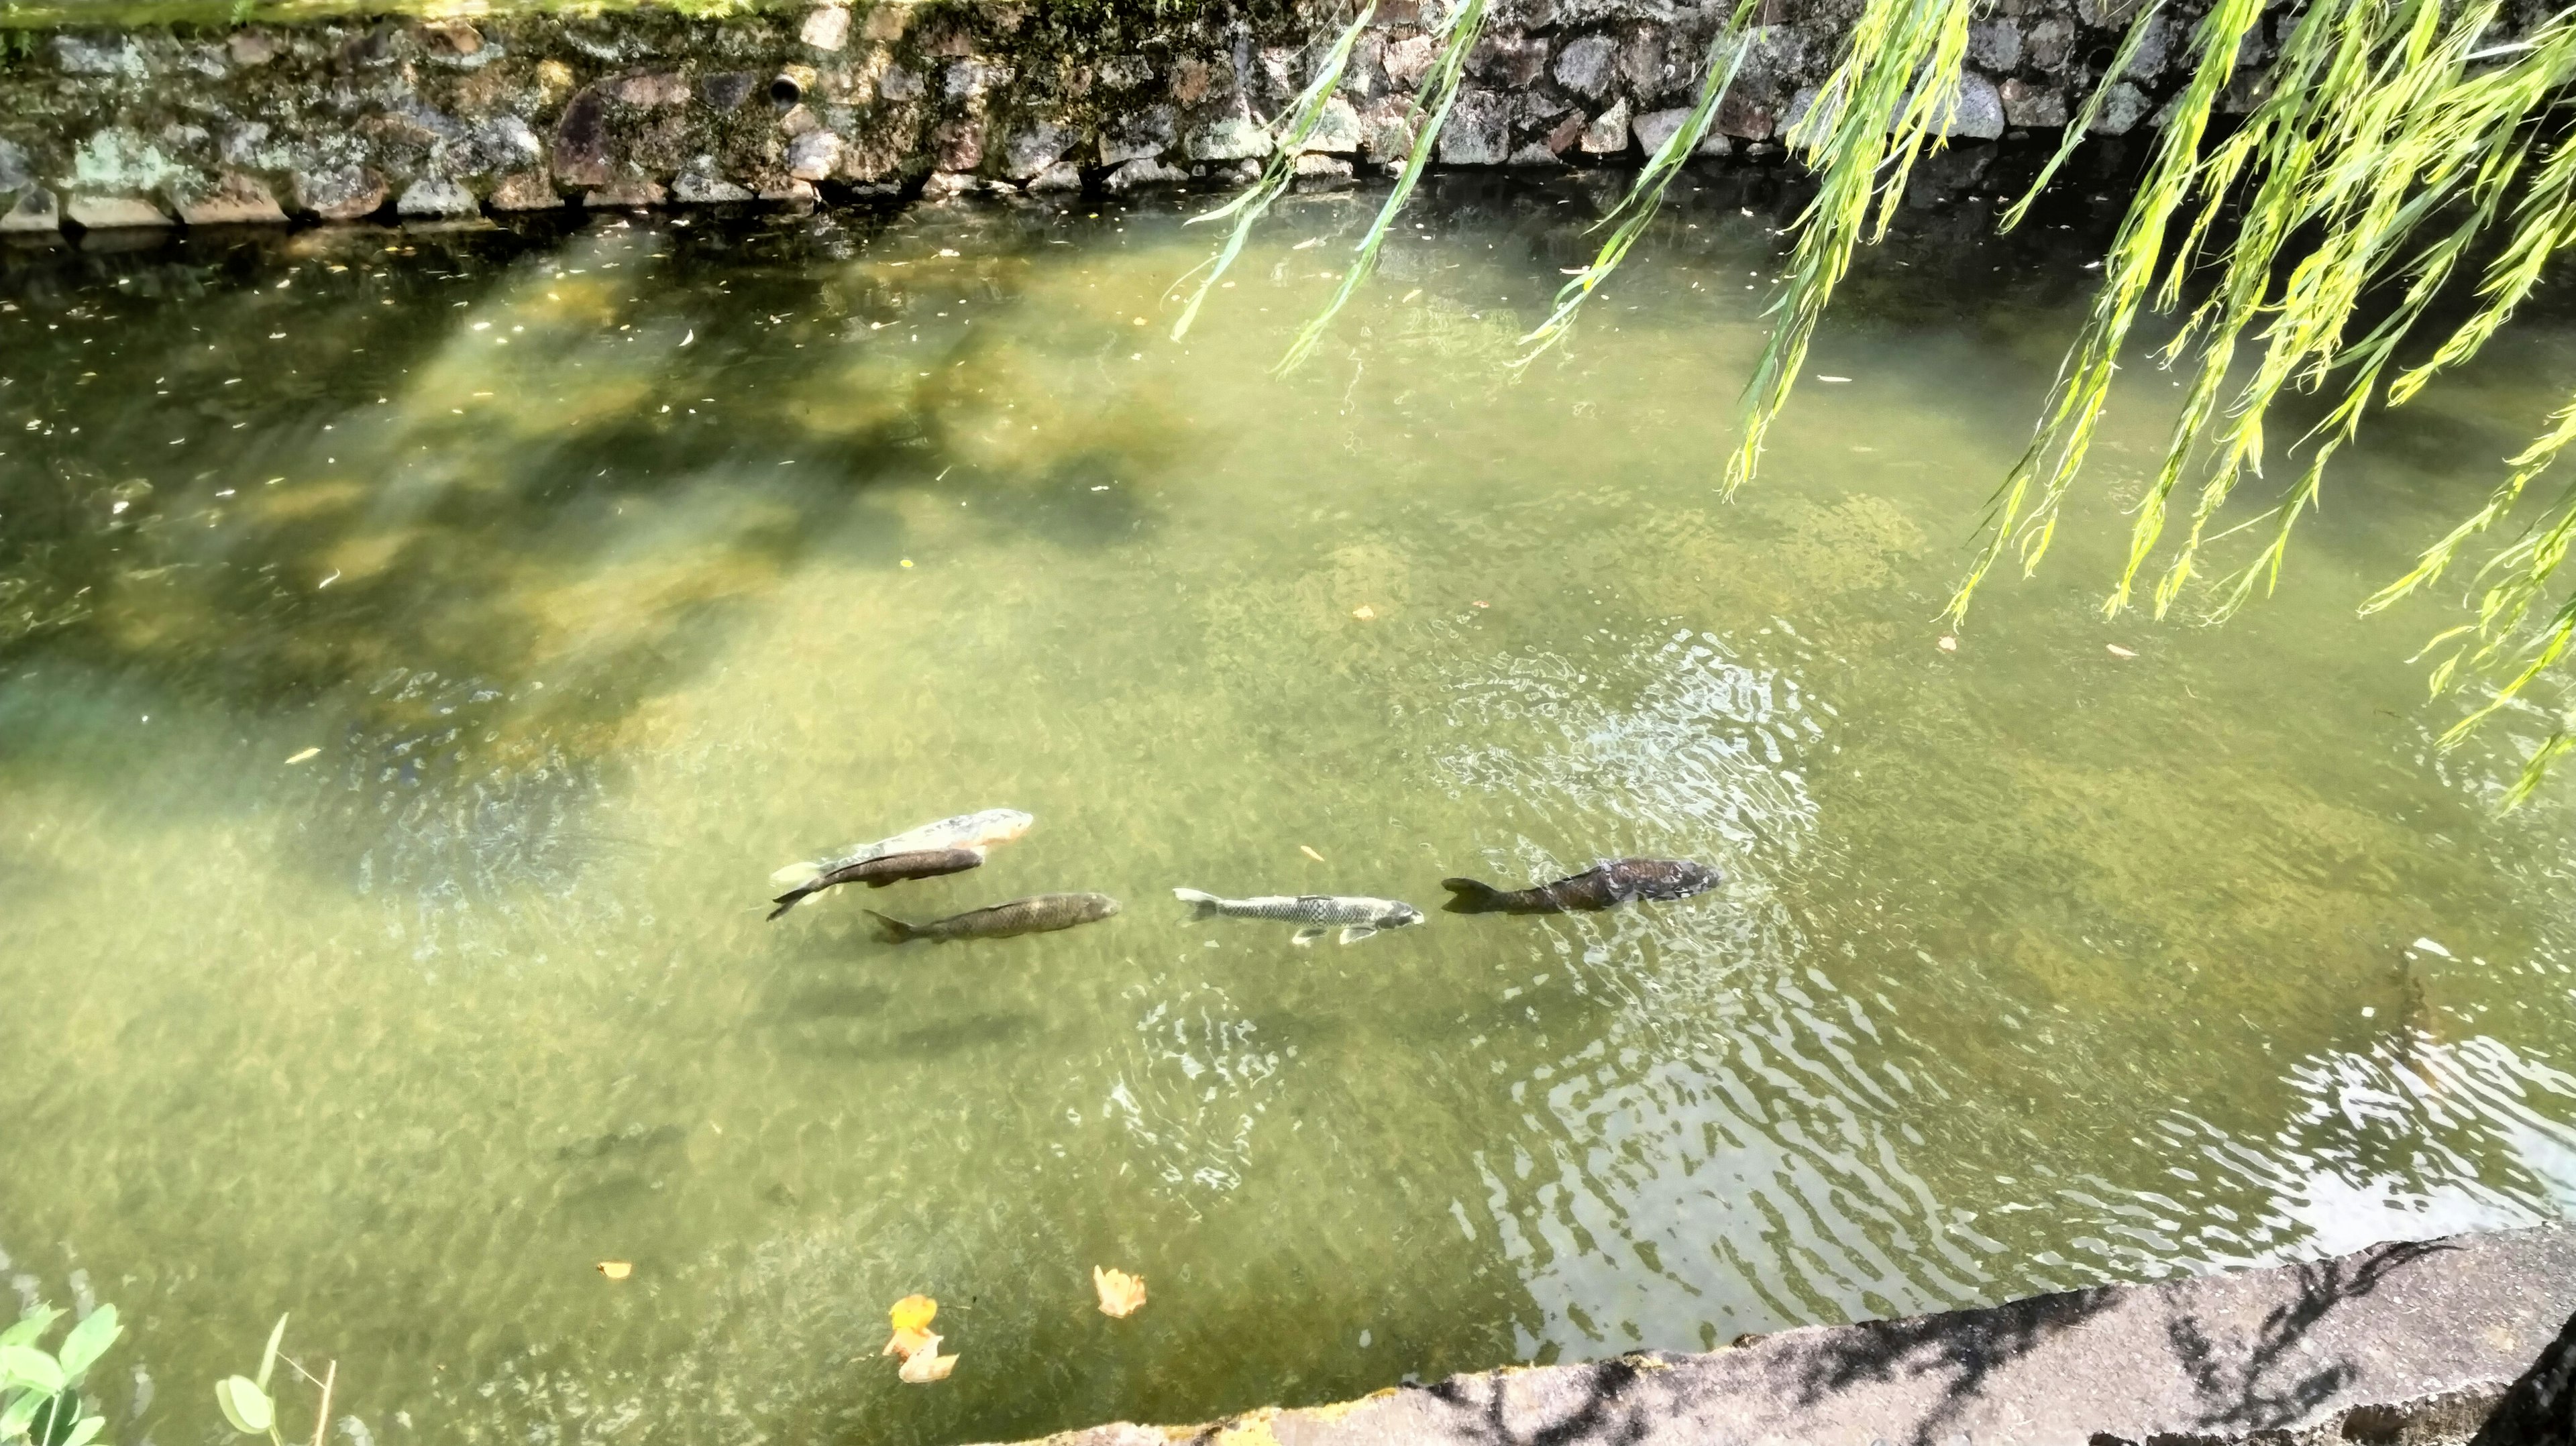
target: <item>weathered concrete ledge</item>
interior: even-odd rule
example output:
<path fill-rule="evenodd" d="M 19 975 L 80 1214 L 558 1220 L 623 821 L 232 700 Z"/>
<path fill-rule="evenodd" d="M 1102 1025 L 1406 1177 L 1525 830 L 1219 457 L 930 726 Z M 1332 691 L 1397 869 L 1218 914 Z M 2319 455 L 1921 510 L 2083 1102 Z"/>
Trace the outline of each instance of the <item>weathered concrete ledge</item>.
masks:
<path fill-rule="evenodd" d="M 17 31 L 0 51 L 0 232 L 466 215 L 497 211 L 1029 190 L 1096 191 L 1244 175 L 1274 144 L 1266 126 L 1302 86 L 1349 11 L 1325 0 L 829 0 L 802 8 L 702 19 L 657 10 L 341 20 L 277 26 Z M 1499 0 L 1437 149 L 1441 165 L 1545 167 L 1630 162 L 1674 133 L 1730 0 Z M 2060 129 L 2105 69 L 2140 0 L 2001 0 L 1975 29 L 1950 134 L 1991 140 L 2012 129 Z M 1401 161 L 1416 135 L 1415 95 L 1435 55 L 1422 0 L 1385 0 L 1299 170 L 1326 180 Z M 1767 154 L 1830 67 L 1857 6 L 1849 0 L 1776 0 L 1704 152 Z M 2198 0 L 2160 14 L 2095 127 L 2116 134 L 2143 124 L 2182 70 L 2170 61 Z M 2245 47 L 2247 66 L 2267 58 L 2278 16 Z M 2253 70 L 2244 70 L 2230 107 L 2250 104 Z"/>
<path fill-rule="evenodd" d="M 1593 1364 L 1500 1370 L 1316 1409 L 1265 1411 L 1188 1429 L 1112 1425 L 1050 1437 L 1047 1446 L 1163 1446 L 1178 1439 L 1216 1446 L 1584 1446 L 1734 1446 L 1738 1443 L 1832 1443 L 1836 1446 L 2208 1446 L 2236 1442 L 2567 1446 L 2576 1426 L 2576 1229 L 2552 1228 L 2388 1245 L 2317 1263 L 2045 1296 L 1989 1309 L 1780 1333 L 1705 1355 L 1638 1355 Z"/>

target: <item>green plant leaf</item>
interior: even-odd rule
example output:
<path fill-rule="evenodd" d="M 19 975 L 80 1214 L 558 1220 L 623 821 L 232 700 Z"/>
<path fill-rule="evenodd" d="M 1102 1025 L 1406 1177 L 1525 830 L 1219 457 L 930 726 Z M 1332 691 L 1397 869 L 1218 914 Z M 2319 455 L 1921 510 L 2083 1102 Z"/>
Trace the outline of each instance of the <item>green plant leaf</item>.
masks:
<path fill-rule="evenodd" d="M 0 1384 L 21 1385 L 49 1395 L 61 1390 L 65 1383 L 64 1373 L 55 1358 L 42 1350 L 26 1345 L 0 1345 Z"/>
<path fill-rule="evenodd" d="M 93 1415 L 79 1420 L 60 1446 L 86 1446 L 100 1434 L 106 1424 L 103 1416 Z"/>
<path fill-rule="evenodd" d="M 246 1377 L 235 1375 L 218 1382 L 215 1389 L 218 1404 L 228 1423 L 239 1433 L 252 1435 L 265 1434 L 274 1422 L 274 1410 L 271 1400 L 258 1384 Z"/>
<path fill-rule="evenodd" d="M 83 1403 L 78 1391 L 67 1388 L 46 1401 L 30 1419 L 29 1446 L 66 1446 L 76 1429 Z"/>
<path fill-rule="evenodd" d="M 63 1313 L 57 1308 L 40 1305 L 0 1333 L 0 1346 L 33 1345 Z"/>
<path fill-rule="evenodd" d="M 288 1318 L 287 1314 L 281 1314 L 266 1344 L 255 1384 L 265 1393 L 270 1380 Z"/>
<path fill-rule="evenodd" d="M 98 1360 L 122 1332 L 114 1305 L 101 1305 L 69 1332 L 58 1351 L 59 1362 L 67 1378 L 76 1381 Z"/>
<path fill-rule="evenodd" d="M 34 1415 L 50 1398 L 47 1394 L 23 1389 L 7 1393 L 5 1406 L 0 1406 L 0 1441 L 13 1441 L 24 1435 Z"/>

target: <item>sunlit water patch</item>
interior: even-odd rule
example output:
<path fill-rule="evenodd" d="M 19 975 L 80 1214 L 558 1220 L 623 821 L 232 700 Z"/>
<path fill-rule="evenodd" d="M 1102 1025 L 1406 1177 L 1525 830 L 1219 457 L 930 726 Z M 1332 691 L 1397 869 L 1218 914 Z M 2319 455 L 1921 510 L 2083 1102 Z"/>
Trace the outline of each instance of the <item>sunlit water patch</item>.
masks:
<path fill-rule="evenodd" d="M 137 1324 L 103 1393 L 119 1440 L 215 1431 L 206 1382 L 246 1365 L 279 1310 L 301 1360 L 338 1360 L 337 1439 L 953 1442 L 1326 1398 L 1499 1362 L 1712 1346 L 1741 1334 L 2548 1219 L 2576 1198 L 2566 801 L 2492 812 L 2548 716 L 2518 712 L 2450 755 L 2405 654 L 2441 617 L 2352 618 L 2554 405 L 2571 335 L 2546 315 L 2357 449 L 2280 596 L 2224 630 L 2099 616 L 2121 515 L 2161 442 L 2162 375 L 2138 367 L 2095 450 L 2112 495 L 2071 522 L 2039 580 L 1991 587 L 1952 651 L 1933 621 L 2081 307 L 2086 213 L 1998 242 L 1984 198 L 1908 214 L 1829 328 L 1761 480 L 1726 502 L 1718 466 L 1793 194 L 1705 178 L 1598 302 L 1571 350 L 1513 381 L 1506 369 L 1607 193 L 1581 177 L 1544 188 L 1447 181 L 1310 368 L 1269 375 L 1370 198 L 1293 196 L 1179 345 L 1171 286 L 1208 244 L 1168 206 L 950 207 L 795 218 L 586 219 L 549 233 L 347 231 L 0 256 L 0 973 L 11 1006 L 0 1245 L 21 1294 L 119 1304 Z M 979 869 L 765 915 L 773 867 L 959 811 L 1001 805 L 1039 820 Z M 1701 859 L 1725 879 L 1696 900 L 1553 918 L 1444 913 L 1444 877 L 1521 887 L 1629 854 Z M 1399 897 L 1430 917 L 1347 948 L 1259 920 L 1188 919 L 1180 888 Z M 919 923 L 1024 893 L 1111 893 L 1116 918 L 1014 941 L 885 945 L 867 909 Z M 888 1302 L 934 1294 L 957 1374 L 915 1389 L 882 1356 Z M 1151 1302 L 1122 1322 L 1092 1307 L 1092 1265 L 1142 1272 Z"/>

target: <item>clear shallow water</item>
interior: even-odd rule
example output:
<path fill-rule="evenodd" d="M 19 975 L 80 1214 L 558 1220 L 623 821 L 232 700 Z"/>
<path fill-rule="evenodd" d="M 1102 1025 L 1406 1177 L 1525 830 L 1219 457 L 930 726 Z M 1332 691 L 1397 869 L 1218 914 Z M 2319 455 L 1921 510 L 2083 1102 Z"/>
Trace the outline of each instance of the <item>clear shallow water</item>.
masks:
<path fill-rule="evenodd" d="M 2298 552 L 2283 596 L 2222 631 L 2097 616 L 2121 518 L 2104 503 L 2032 583 L 1993 585 L 1955 654 L 1934 645 L 1978 503 L 2020 442 L 2084 294 L 2078 230 L 1980 241 L 1976 203 L 1914 216 L 1856 281 L 1809 370 L 1762 480 L 1728 505 L 1712 491 L 1735 388 L 1755 350 L 1778 198 L 1709 185 L 1642 251 L 1569 357 L 1508 384 L 1500 366 L 1580 245 L 1593 191 L 1451 186 L 1309 371 L 1265 376 L 1367 202 L 1322 196 L 1287 204 L 1184 346 L 1166 341 L 1173 283 L 1214 240 L 1162 208 L 958 209 L 719 226 L 598 218 L 562 234 L 339 232 L 131 253 L 0 253 L 0 979 L 12 1026 L 0 1240 L 21 1293 L 115 1300 L 135 1324 L 101 1382 L 121 1440 L 218 1437 L 208 1390 L 291 1308 L 290 1354 L 338 1358 L 342 1439 L 954 1442 L 1321 1399 L 1513 1360 L 1576 1358 L 2551 1218 L 2576 1198 L 2567 789 L 2505 819 L 2489 810 L 2542 726 L 2515 719 L 2447 758 L 2407 653 L 2445 617 L 2351 618 L 2554 403 L 2571 336 L 2548 318 L 2374 439 Z M 1704 858 L 1731 879 L 1693 903 L 1558 920 L 1449 916 L 1351 948 L 1292 949 L 1283 926 L 1186 920 L 1168 890 L 1373 892 L 1435 906 L 1446 873 L 1524 884 L 1624 852 Z M 1039 820 L 981 870 L 761 920 L 773 866 L 960 810 L 1005 804 Z M 872 941 L 861 902 L 920 920 L 1025 893 L 1084 888 L 1127 901 L 1114 921 L 1035 939 L 897 950 Z M 956 1376 L 908 1389 L 876 1355 L 891 1300 L 938 1296 Z M 2161 438 L 2163 377 L 2140 368 L 2102 454 L 2129 487 Z M 1153 1300 L 1124 1323 L 1091 1308 L 1092 1264 L 1142 1272 Z"/>

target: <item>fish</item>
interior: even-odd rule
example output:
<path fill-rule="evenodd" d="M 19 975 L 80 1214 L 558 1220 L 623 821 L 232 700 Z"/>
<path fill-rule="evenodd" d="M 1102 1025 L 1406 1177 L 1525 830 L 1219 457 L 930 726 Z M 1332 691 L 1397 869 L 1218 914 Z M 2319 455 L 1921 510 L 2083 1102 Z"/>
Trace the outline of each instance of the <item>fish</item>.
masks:
<path fill-rule="evenodd" d="M 1059 930 L 1105 919 L 1121 911 L 1120 901 L 1099 893 L 1060 893 L 1031 896 L 920 925 L 908 924 L 872 910 L 868 911 L 878 922 L 885 942 L 899 944 L 914 939 L 941 941 L 976 938 L 1001 938 Z"/>
<path fill-rule="evenodd" d="M 1381 931 L 1421 923 L 1425 916 L 1414 906 L 1398 901 L 1362 896 L 1302 895 L 1225 899 L 1196 889 L 1174 888 L 1175 897 L 1190 905 L 1193 920 L 1218 916 L 1266 919 L 1303 924 L 1291 940 L 1296 945 L 1309 946 L 1339 925 L 1342 945 L 1354 944 Z"/>
<path fill-rule="evenodd" d="M 984 848 L 956 848 L 886 854 L 837 867 L 771 900 L 777 906 L 766 918 L 775 920 L 811 894 L 842 884 L 862 883 L 871 888 L 882 888 L 892 883 L 956 873 L 981 866 L 987 853 Z"/>
<path fill-rule="evenodd" d="M 801 887 L 834 870 L 890 854 L 963 848 L 984 849 L 1023 837 L 1034 824 L 1034 816 L 1018 810 L 997 808 L 936 820 L 869 844 L 854 845 L 826 860 L 798 862 L 781 868 L 771 874 L 771 884 L 781 888 Z"/>
<path fill-rule="evenodd" d="M 1686 898 L 1716 887 L 1724 877 L 1717 868 L 1692 861 L 1642 858 L 1625 858 L 1600 863 L 1590 870 L 1543 885 L 1516 891 L 1504 891 L 1470 878 L 1447 878 L 1441 882 L 1453 895 L 1444 907 L 1450 912 L 1531 914 L 1604 909 L 1636 900 L 1668 901 Z"/>

